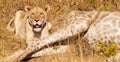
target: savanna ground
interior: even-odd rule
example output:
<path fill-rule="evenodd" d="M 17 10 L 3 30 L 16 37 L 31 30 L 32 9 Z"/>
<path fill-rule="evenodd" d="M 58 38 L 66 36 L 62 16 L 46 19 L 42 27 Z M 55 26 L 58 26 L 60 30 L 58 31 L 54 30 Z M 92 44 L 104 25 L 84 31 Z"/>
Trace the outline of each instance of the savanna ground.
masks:
<path fill-rule="evenodd" d="M 24 49 L 26 47 L 25 42 L 25 40 L 21 39 L 18 38 L 14 36 L 14 34 L 7 30 L 6 29 L 7 24 L 11 18 L 15 15 L 15 11 L 16 12 L 18 8 L 24 8 L 25 5 L 29 5 L 33 7 L 38 6 L 42 8 L 45 8 L 46 5 L 49 5 L 51 8 L 48 14 L 48 21 L 52 23 L 53 26 L 51 30 L 51 33 L 55 31 L 59 28 L 61 28 L 65 21 L 64 19 L 67 14 L 71 11 L 75 10 L 79 10 L 83 11 L 83 10 L 87 11 L 94 10 L 98 10 L 115 11 L 120 11 L 120 0 L 0 0 L 0 59 L 11 54 L 17 50 L 21 48 Z M 86 42 L 79 37 L 81 36 L 76 36 L 78 37 L 73 37 L 72 39 L 68 39 L 65 43 L 69 44 L 73 44 L 72 45 L 70 53 L 60 54 L 57 55 L 57 54 L 49 56 L 45 56 L 37 58 L 32 58 L 34 59 L 29 60 L 29 62 L 102 62 L 106 57 L 105 55 L 101 55 L 96 52 L 92 49 L 91 49 L 87 43 L 88 42 Z"/>

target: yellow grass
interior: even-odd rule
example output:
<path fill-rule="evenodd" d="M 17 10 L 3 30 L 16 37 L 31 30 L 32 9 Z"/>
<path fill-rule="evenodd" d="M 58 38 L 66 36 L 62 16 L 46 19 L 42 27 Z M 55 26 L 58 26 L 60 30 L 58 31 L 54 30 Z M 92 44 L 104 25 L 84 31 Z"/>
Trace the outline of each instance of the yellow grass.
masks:
<path fill-rule="evenodd" d="M 48 21 L 50 21 L 53 25 L 51 32 L 51 33 L 55 31 L 59 28 L 61 28 L 65 21 L 63 20 L 67 14 L 71 11 L 76 10 L 95 10 L 93 9 L 100 10 L 118 11 L 120 10 L 120 0 L 0 0 L 0 59 L 11 54 L 17 50 L 21 48 L 23 48 L 22 49 L 26 47 L 25 42 L 25 40 L 20 39 L 14 36 L 14 33 L 12 33 L 6 30 L 6 26 L 10 19 L 14 16 L 17 9 L 20 8 L 24 8 L 25 5 L 30 5 L 34 7 L 37 6 L 44 8 L 45 8 L 46 5 L 49 5 L 51 8 L 49 13 L 48 14 Z M 90 48 L 88 44 L 79 38 L 72 39 L 69 39 L 70 43 L 70 44 L 74 45 L 71 48 L 71 49 L 69 53 L 55 55 L 39 57 L 40 58 L 34 58 L 28 61 L 31 62 L 101 62 L 107 57 L 102 56 L 97 53 L 92 49 Z"/>

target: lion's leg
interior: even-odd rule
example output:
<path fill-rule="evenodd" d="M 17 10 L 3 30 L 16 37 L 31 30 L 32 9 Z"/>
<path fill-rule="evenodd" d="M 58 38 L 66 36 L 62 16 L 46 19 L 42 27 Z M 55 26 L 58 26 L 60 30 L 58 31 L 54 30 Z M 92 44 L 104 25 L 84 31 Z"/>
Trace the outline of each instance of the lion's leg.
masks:
<path fill-rule="evenodd" d="M 10 26 L 14 23 L 15 18 L 12 18 L 9 22 L 7 26 L 7 29 L 10 31 L 15 32 L 15 28 Z"/>
<path fill-rule="evenodd" d="M 52 24 L 49 22 L 47 22 L 48 26 L 49 31 L 52 27 Z"/>

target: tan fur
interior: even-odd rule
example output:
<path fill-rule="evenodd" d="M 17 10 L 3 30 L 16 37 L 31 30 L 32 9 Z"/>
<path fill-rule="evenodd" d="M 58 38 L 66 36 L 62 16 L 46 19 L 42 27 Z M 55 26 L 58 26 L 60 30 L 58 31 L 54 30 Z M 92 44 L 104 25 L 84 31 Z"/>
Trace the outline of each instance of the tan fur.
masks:
<path fill-rule="evenodd" d="M 22 21 L 23 21 L 23 19 L 25 16 L 25 12 L 21 11 L 19 13 L 19 18 L 20 16 L 19 20 Z"/>
<path fill-rule="evenodd" d="M 16 13 L 14 19 L 13 17 L 13 21 L 12 19 L 8 24 L 7 29 L 14 31 L 12 30 L 14 29 L 15 33 L 15 35 L 20 37 L 21 38 L 26 39 L 27 42 L 31 40 L 40 39 L 45 37 L 49 35 L 49 31 L 51 28 L 51 23 L 47 22 L 47 11 L 46 11 L 43 9 L 38 7 L 32 8 L 29 6 L 27 6 L 26 5 L 25 10 L 18 10 Z M 34 36 L 36 35 L 33 31 L 33 26 L 30 26 L 29 22 L 31 22 L 32 25 L 34 23 L 34 19 L 35 20 L 38 19 L 39 19 L 39 22 L 41 22 L 41 20 L 46 22 L 46 23 L 45 27 L 40 31 L 42 32 L 36 33 L 41 35 L 37 37 Z M 13 22 L 15 26 L 14 27 L 14 28 L 11 28 L 11 26 L 10 26 Z M 42 14 L 39 13 L 43 12 L 42 13 Z M 31 14 L 34 13 L 34 15 Z M 44 16 L 41 16 L 42 15 Z"/>
<path fill-rule="evenodd" d="M 24 29 L 25 25 L 25 21 L 24 18 L 26 14 L 25 15 L 25 11 L 21 10 L 20 10 L 16 12 L 14 24 L 15 24 L 15 35 L 21 37 L 21 38 L 25 38 L 25 27 Z"/>

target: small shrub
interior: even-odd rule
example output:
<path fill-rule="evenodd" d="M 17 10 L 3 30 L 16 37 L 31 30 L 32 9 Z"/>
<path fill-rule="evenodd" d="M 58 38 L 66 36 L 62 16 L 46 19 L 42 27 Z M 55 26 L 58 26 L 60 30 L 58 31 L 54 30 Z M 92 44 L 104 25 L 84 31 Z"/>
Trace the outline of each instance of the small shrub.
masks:
<path fill-rule="evenodd" d="M 100 10 L 105 11 L 109 10 L 111 8 L 108 6 L 100 6 Z"/>
<path fill-rule="evenodd" d="M 115 55 L 118 49 L 118 45 L 116 43 L 112 42 L 109 43 L 109 45 L 107 45 L 102 42 L 98 42 L 99 47 L 100 47 L 98 51 L 99 53 L 103 54 L 103 55 L 108 57 L 111 56 Z"/>
<path fill-rule="evenodd" d="M 97 5 L 97 1 L 95 0 L 89 0 L 90 3 L 95 5 L 96 3 Z"/>
<path fill-rule="evenodd" d="M 59 46 L 53 46 L 53 49 L 57 50 L 57 49 L 61 47 Z"/>

